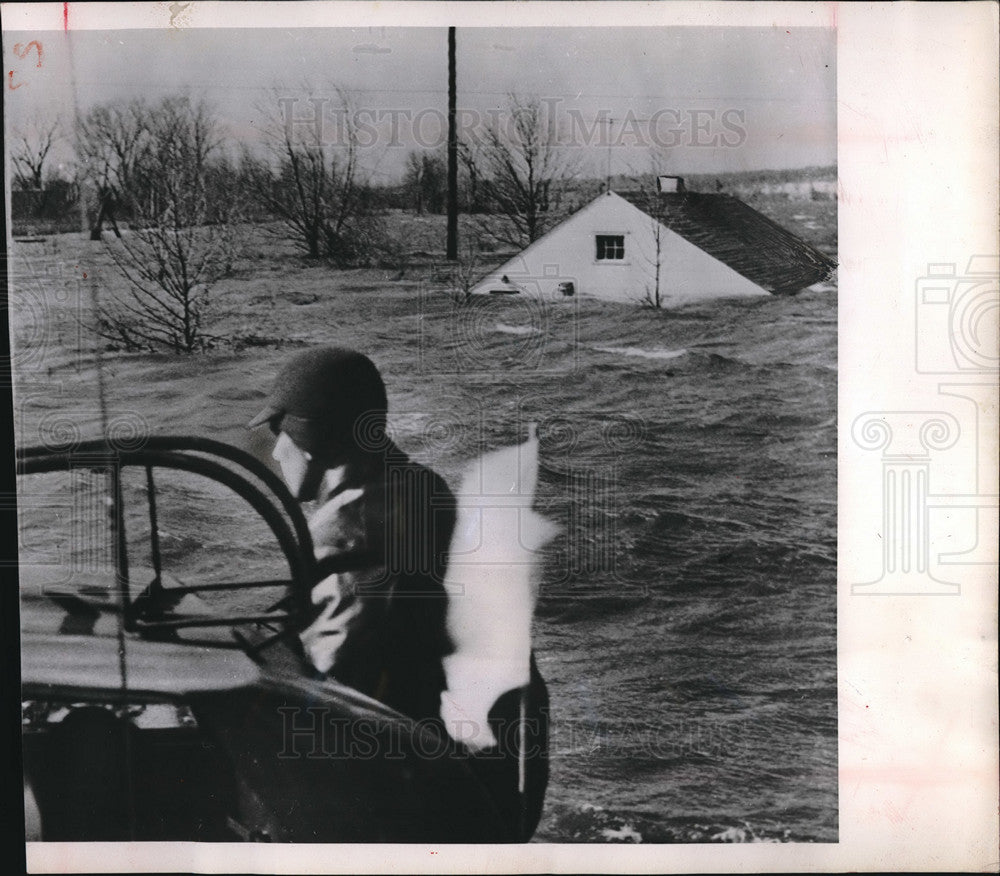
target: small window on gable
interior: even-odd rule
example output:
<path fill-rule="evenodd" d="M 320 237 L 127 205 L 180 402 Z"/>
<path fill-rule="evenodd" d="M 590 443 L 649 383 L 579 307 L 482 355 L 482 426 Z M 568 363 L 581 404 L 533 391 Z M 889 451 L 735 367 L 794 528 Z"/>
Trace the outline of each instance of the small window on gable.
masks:
<path fill-rule="evenodd" d="M 624 251 L 624 235 L 596 235 L 596 260 L 623 260 L 625 256 Z"/>

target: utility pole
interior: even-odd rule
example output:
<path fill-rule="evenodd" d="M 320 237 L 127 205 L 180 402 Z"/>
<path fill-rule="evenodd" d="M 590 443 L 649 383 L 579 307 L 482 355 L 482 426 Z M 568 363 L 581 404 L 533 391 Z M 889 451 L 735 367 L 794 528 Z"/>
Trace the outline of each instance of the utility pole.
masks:
<path fill-rule="evenodd" d="M 611 192 L 611 169 L 612 149 L 611 132 L 614 119 L 609 117 L 606 121 L 608 126 L 607 130 L 608 140 L 607 144 L 608 148 L 607 157 L 606 182 L 606 192 Z"/>
<path fill-rule="evenodd" d="M 458 257 L 458 234 L 457 161 L 456 96 L 456 40 L 455 27 L 449 27 L 448 32 L 448 183 L 447 210 L 447 235 L 446 258 L 450 261 L 456 261 Z"/>

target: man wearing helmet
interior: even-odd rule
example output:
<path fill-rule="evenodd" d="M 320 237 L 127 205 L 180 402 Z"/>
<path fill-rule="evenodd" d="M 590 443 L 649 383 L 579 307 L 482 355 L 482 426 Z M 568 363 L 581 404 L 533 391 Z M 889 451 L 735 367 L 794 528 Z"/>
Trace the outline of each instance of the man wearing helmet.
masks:
<path fill-rule="evenodd" d="M 449 735 L 472 755 L 471 767 L 490 790 L 500 816 L 510 825 L 512 838 L 527 840 L 539 822 L 547 781 L 548 692 L 532 658 L 525 686 L 505 691 L 493 704 L 479 733 L 492 739 L 487 747 L 473 746 L 465 733 L 454 735 L 443 717 L 443 696 L 454 707 L 457 692 L 448 690 L 446 663 L 457 655 L 449 631 L 449 606 L 444 583 L 457 514 L 456 498 L 439 475 L 409 459 L 386 435 L 387 399 L 384 385 L 375 365 L 362 354 L 333 346 L 297 353 L 279 373 L 267 406 L 249 425 L 268 425 L 277 437 L 273 454 L 293 495 L 300 501 L 317 505 L 308 522 L 321 572 L 309 597 L 313 608 L 299 635 L 310 666 L 420 722 L 436 724 L 443 740 Z M 481 605 L 481 622 L 490 628 L 499 620 Z"/>
<path fill-rule="evenodd" d="M 447 552 L 455 522 L 455 498 L 439 475 L 409 459 L 386 435 L 387 398 L 384 385 L 375 364 L 358 352 L 327 346 L 296 354 L 279 373 L 267 405 L 250 423 L 251 427 L 267 424 L 278 438 L 272 454 L 297 500 L 317 503 L 309 523 L 322 575 L 310 595 L 314 610 L 299 635 L 311 666 L 417 720 L 437 717 L 445 681 L 441 660 L 451 650 L 445 626 L 447 600 L 443 584 Z"/>

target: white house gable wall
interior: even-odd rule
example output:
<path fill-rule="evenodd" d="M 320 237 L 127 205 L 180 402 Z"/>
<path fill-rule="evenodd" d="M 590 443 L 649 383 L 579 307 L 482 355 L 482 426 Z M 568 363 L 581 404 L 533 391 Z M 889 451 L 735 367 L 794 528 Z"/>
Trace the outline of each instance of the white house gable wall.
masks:
<path fill-rule="evenodd" d="M 532 297 L 562 297 L 566 284 L 571 283 L 576 294 L 607 300 L 639 302 L 652 293 L 655 284 L 657 249 L 655 228 L 660 227 L 659 261 L 661 298 L 666 303 L 727 296 L 759 295 L 768 293 L 617 195 L 603 194 L 479 282 L 473 293 L 489 293 L 492 288 L 499 288 L 503 277 Z M 598 237 L 606 238 L 599 247 Z"/>
<path fill-rule="evenodd" d="M 488 275 L 474 287 L 473 293 L 488 293 L 491 288 L 498 288 L 505 276 L 524 293 L 537 297 L 562 297 L 561 286 L 571 282 L 576 294 L 623 301 L 630 282 L 629 238 L 635 222 L 629 211 L 643 215 L 624 200 L 615 196 L 602 195 Z M 625 236 L 626 259 L 614 262 L 597 262 L 596 241 L 597 234 Z"/>
<path fill-rule="evenodd" d="M 741 297 L 766 295 L 770 293 L 670 229 L 660 225 L 660 290 L 662 303 L 666 304 L 725 297 Z M 655 266 L 655 235 L 651 230 L 647 245 L 650 251 L 649 262 Z M 652 289 L 653 280 L 649 279 L 646 284 Z M 648 220 L 651 224 L 656 220 Z"/>

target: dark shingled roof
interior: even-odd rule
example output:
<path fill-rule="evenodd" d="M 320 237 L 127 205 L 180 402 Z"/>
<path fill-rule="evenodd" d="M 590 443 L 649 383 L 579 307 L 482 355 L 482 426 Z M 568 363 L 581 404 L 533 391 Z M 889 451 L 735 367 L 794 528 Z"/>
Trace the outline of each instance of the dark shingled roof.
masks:
<path fill-rule="evenodd" d="M 749 280 L 775 294 L 790 294 L 828 278 L 836 264 L 821 252 L 768 218 L 731 195 L 690 192 L 652 193 L 641 191 L 624 191 L 617 194 Z"/>

